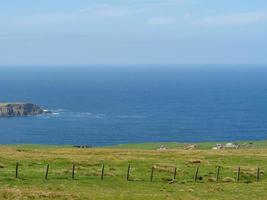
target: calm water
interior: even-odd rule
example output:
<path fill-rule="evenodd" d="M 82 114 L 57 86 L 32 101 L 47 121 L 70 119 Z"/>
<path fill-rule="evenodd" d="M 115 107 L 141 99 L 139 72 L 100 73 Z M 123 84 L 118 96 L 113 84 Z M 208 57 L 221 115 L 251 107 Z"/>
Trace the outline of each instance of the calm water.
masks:
<path fill-rule="evenodd" d="M 18 69 L 13 68 L 7 69 L 0 68 L 0 101 L 22 101 L 33 102 L 53 111 L 54 115 L 46 115 L 34 117 L 0 118 L 0 143 L 29 143 L 52 144 L 80 144 L 97 146 L 102 145 L 163 141 L 181 141 L 185 142 L 212 141 L 253 140 L 267 139 L 267 68 L 253 67 L 214 67 L 215 69 L 200 67 L 174 69 L 170 67 L 130 67 L 101 67 L 82 68 L 66 68 L 32 69 L 28 68 Z"/>

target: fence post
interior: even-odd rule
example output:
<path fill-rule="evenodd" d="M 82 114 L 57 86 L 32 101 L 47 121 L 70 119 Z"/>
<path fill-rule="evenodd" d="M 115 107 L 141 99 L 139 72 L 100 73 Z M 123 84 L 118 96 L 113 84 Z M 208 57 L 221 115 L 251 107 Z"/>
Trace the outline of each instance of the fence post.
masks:
<path fill-rule="evenodd" d="M 50 164 L 47 164 L 45 176 L 45 180 L 49 179 L 48 178 L 49 166 L 49 165 Z"/>
<path fill-rule="evenodd" d="M 175 180 L 176 179 L 177 171 L 177 167 L 175 167 L 174 170 L 174 175 L 173 179 Z"/>
<path fill-rule="evenodd" d="M 194 181 L 196 182 L 198 177 L 199 167 L 198 165 L 195 172 Z"/>
<path fill-rule="evenodd" d="M 18 178 L 18 174 L 19 164 L 17 161 L 16 165 L 16 169 L 15 178 Z"/>
<path fill-rule="evenodd" d="M 73 164 L 72 167 L 72 179 L 76 178 L 75 177 L 75 164 Z"/>
<path fill-rule="evenodd" d="M 236 182 L 239 182 L 240 178 L 240 167 L 238 167 L 237 172 Z"/>
<path fill-rule="evenodd" d="M 102 166 L 101 178 L 102 182 L 104 178 L 104 167 L 105 169 L 104 163 Z"/>
<path fill-rule="evenodd" d="M 131 167 L 130 164 L 128 164 L 127 175 L 126 179 L 127 179 L 128 182 L 129 180 L 130 175 L 130 171 Z"/>
<path fill-rule="evenodd" d="M 220 166 L 217 167 L 216 178 L 216 182 L 218 182 L 219 178 L 220 170 Z"/>
<path fill-rule="evenodd" d="M 257 174 L 256 179 L 257 183 L 260 179 L 260 168 L 258 166 L 257 170 Z"/>
<path fill-rule="evenodd" d="M 154 169 L 154 165 L 151 169 L 151 174 L 150 179 L 151 183 L 153 181 Z"/>

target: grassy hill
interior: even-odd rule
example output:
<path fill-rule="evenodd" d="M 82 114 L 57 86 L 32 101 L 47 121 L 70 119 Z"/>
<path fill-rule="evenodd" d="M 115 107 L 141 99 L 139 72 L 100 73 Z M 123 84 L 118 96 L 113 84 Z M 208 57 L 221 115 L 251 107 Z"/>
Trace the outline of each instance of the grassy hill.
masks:
<path fill-rule="evenodd" d="M 250 143 L 249 145 L 240 142 L 243 146 L 239 149 L 211 150 L 214 143 L 204 143 L 198 144 L 198 149 L 190 150 L 182 150 L 185 144 L 173 143 L 161 143 L 124 145 L 102 148 L 82 149 L 65 146 L 60 147 L 54 146 L 22 145 L 0 146 L 0 199 L 100 199 L 156 199 L 190 199 L 194 200 L 205 199 L 266 199 L 267 178 L 265 174 L 267 167 L 267 141 Z M 221 166 L 218 182 L 215 181 L 217 166 Z M 237 170 L 241 166 L 240 181 L 236 183 Z M 125 180 L 129 164 L 131 165 L 129 181 Z M 194 177 L 197 165 L 200 168 L 196 183 Z M 260 167 L 260 181 L 256 181 L 257 167 Z M 47 164 L 49 164 L 48 180 L 44 180 Z M 17 161 L 19 163 L 18 170 L 18 178 L 15 178 L 15 170 Z M 105 165 L 103 181 L 101 177 L 103 164 Z M 73 162 L 75 164 L 74 179 L 72 179 Z M 162 144 L 166 149 L 161 151 L 157 150 Z M 153 179 L 151 183 L 151 170 L 154 166 Z M 175 167 L 177 171 L 176 179 L 173 179 Z"/>

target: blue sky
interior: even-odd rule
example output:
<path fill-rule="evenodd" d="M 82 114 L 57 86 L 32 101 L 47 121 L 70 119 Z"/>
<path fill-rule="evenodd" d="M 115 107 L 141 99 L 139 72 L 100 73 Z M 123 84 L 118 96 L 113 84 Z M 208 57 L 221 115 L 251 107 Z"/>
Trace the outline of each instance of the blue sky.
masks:
<path fill-rule="evenodd" d="M 267 0 L 261 0 L 99 0 L 95 1 L 91 0 L 14 0 L 0 2 L 0 65 L 37 65 L 92 64 L 267 64 Z"/>

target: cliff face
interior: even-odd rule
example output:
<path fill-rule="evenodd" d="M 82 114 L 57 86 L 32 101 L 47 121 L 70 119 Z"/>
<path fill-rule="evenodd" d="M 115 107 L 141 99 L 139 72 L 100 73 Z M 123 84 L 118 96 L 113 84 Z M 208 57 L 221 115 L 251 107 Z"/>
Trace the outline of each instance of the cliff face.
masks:
<path fill-rule="evenodd" d="M 20 116 L 37 115 L 46 113 L 50 113 L 40 108 L 40 106 L 30 103 L 0 103 L 0 117 L 7 117 Z"/>

